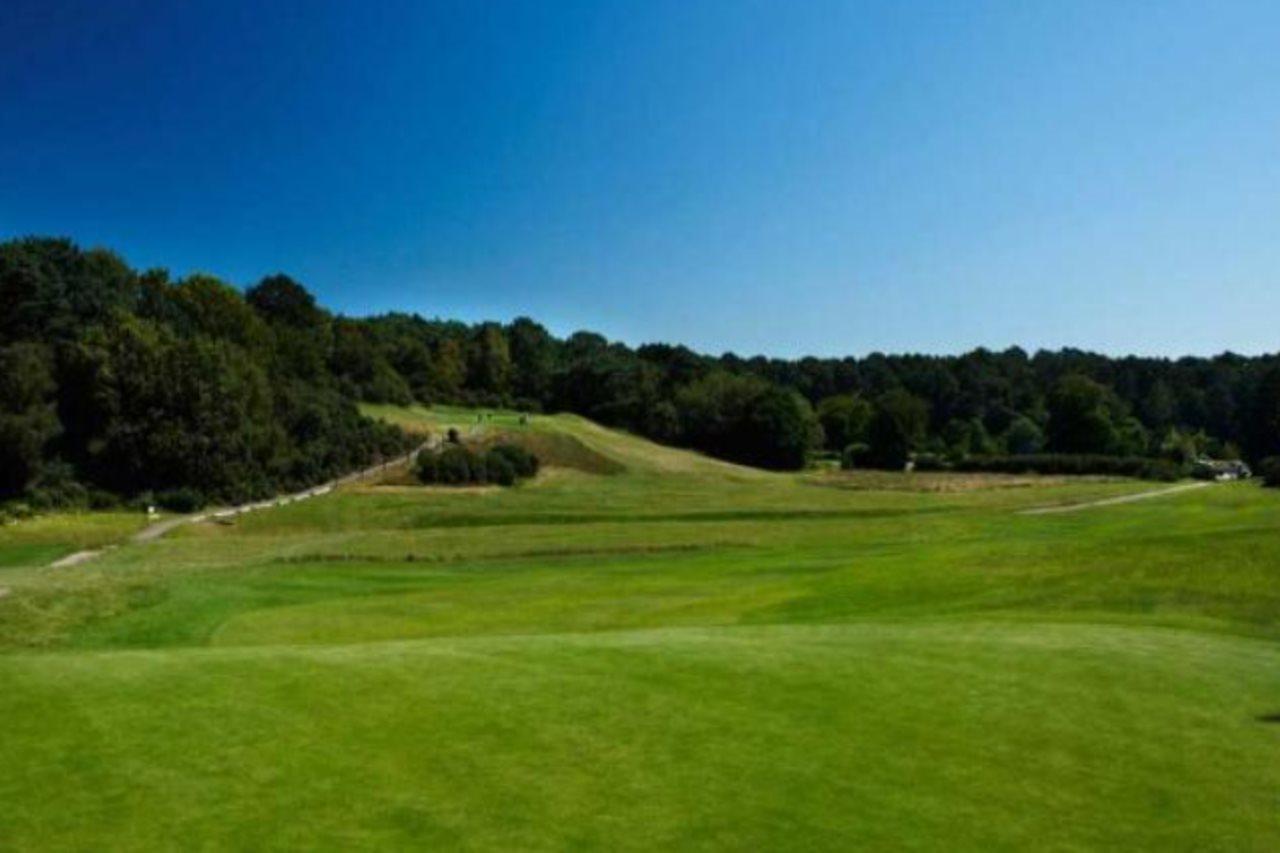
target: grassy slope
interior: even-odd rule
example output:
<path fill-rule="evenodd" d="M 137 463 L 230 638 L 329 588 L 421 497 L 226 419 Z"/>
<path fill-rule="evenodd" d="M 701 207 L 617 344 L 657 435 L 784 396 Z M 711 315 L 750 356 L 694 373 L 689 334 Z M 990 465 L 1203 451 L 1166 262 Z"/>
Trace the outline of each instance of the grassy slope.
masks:
<path fill-rule="evenodd" d="M 44 566 L 75 551 L 96 548 L 119 541 L 144 526 L 147 518 L 140 512 L 96 512 L 92 513 L 58 514 L 44 515 L 31 520 L 0 526 L 0 571 Z"/>
<path fill-rule="evenodd" d="M 482 849 L 592 847 L 1095 847 L 1273 849 L 1280 843 L 1280 729 L 1257 718 L 1280 710 L 1280 499 L 1248 485 L 1218 487 L 1159 500 L 1059 516 L 1017 517 L 1013 509 L 1145 489 L 1132 483 L 1052 483 L 954 493 L 848 489 L 849 480 L 758 473 L 619 436 L 572 417 L 537 418 L 525 429 L 567 435 L 627 469 L 614 477 L 557 468 L 520 489 L 465 492 L 372 486 L 119 550 L 72 571 L 11 572 L 13 595 L 0 601 L 0 719 L 0 848 L 117 846 L 455 846 Z M 440 426 L 438 413 L 397 413 Z"/>

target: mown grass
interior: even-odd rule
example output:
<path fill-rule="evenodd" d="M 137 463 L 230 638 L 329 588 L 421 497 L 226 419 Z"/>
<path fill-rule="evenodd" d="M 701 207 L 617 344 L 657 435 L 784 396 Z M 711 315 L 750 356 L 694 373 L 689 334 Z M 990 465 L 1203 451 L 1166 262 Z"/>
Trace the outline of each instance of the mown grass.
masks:
<path fill-rule="evenodd" d="M 812 849 L 1275 849 L 1280 843 L 1280 726 L 1264 722 L 1280 705 L 1280 497 L 1244 483 L 1141 502 L 1051 516 L 1018 516 L 1016 510 L 1150 489 L 1133 482 L 971 478 L 962 483 L 759 473 L 621 436 L 571 417 L 537 418 L 523 428 L 568 436 L 622 469 L 610 477 L 557 466 L 520 488 L 476 491 L 369 486 L 116 550 L 73 570 L 22 570 L 0 605 L 0 848 L 167 848 Z"/>

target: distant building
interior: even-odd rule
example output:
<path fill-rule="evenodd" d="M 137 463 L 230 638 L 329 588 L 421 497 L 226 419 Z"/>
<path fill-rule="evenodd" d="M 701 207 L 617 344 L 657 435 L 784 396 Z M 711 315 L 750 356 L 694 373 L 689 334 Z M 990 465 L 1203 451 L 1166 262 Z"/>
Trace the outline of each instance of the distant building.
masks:
<path fill-rule="evenodd" d="M 1248 465 L 1241 460 L 1215 460 L 1205 457 L 1201 457 L 1194 462 L 1192 468 L 1192 475 L 1198 479 L 1224 481 L 1246 479 L 1252 476 L 1252 472 Z"/>

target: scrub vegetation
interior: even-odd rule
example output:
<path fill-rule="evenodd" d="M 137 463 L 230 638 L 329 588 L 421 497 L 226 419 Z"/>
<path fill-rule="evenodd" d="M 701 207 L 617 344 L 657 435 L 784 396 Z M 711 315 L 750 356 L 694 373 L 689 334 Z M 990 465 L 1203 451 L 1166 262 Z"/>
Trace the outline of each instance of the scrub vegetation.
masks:
<path fill-rule="evenodd" d="M 57 515 L 0 529 L 0 803 L 1 845 L 11 849 L 199 848 L 736 849 L 1274 849 L 1280 845 L 1280 728 L 1280 536 L 1280 495 L 1251 483 L 1216 484 L 1140 502 L 1034 516 L 1023 509 L 1087 503 L 1152 490 L 1139 480 L 972 473 L 847 471 L 765 472 L 654 444 L 571 415 L 378 406 L 365 411 L 410 430 L 456 430 L 476 445 L 521 441 L 566 449 L 518 488 L 446 490 L 399 482 L 349 485 L 323 497 L 118 547 L 83 565 L 51 570 L 49 556 L 126 536 L 132 516 Z"/>

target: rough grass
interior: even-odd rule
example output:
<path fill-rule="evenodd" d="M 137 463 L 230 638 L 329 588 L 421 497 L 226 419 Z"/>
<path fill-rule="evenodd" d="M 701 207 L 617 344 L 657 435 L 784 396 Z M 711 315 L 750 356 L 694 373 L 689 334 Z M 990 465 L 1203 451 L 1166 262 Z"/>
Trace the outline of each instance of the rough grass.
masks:
<path fill-rule="evenodd" d="M 52 513 L 25 520 L 0 525 L 0 570 L 23 567 L 40 567 L 76 551 L 97 548 L 119 541 L 144 526 L 147 520 L 145 514 L 138 512 L 87 512 L 83 513 Z"/>
<path fill-rule="evenodd" d="M 572 469 L 590 474 L 609 475 L 620 474 L 627 470 L 622 462 L 587 446 L 581 439 L 569 433 L 544 429 L 504 429 L 492 430 L 476 442 L 482 448 L 504 443 L 518 445 L 533 453 L 542 465 Z"/>
<path fill-rule="evenodd" d="M 762 475 L 561 417 L 533 421 L 530 431 L 562 432 L 627 469 L 610 477 L 557 466 L 520 488 L 469 492 L 356 486 L 322 498 L 121 548 L 72 570 L 11 570 L 14 593 L 0 600 L 0 847 L 19 849 L 289 848 L 648 849 L 1276 849 L 1280 844 L 1280 727 L 1265 722 L 1280 706 L 1280 495 L 1244 483 L 1057 516 L 1019 516 L 1016 510 L 1149 489 L 1127 481 L 987 480 L 920 490 L 918 479 L 827 489 L 823 474 Z"/>
<path fill-rule="evenodd" d="M 963 492 L 997 489 L 1039 488 L 1089 482 L 1125 482 L 1117 478 L 1048 476 L 1032 474 L 1020 475 L 974 472 L 915 472 L 903 473 L 873 470 L 850 470 L 828 469 L 814 472 L 812 479 L 813 484 L 836 488 L 866 491 Z"/>

